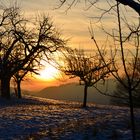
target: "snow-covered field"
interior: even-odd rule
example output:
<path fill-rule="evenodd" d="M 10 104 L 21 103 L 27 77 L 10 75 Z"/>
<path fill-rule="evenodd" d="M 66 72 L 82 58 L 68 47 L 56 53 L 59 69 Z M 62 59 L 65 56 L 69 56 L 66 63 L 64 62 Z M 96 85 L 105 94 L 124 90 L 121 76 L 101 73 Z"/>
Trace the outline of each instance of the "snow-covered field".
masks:
<path fill-rule="evenodd" d="M 125 107 L 109 106 L 102 105 L 88 104 L 88 107 L 85 109 L 81 108 L 80 103 L 72 102 L 68 102 L 38 98 L 33 97 L 27 96 L 22 99 L 18 100 L 13 98 L 10 102 L 0 98 L 0 140 L 34 140 L 32 139 L 39 140 L 131 140 L 130 118 L 129 109 Z M 137 127 L 137 139 L 140 139 L 139 135 L 140 133 L 140 109 L 135 109 L 135 116 Z"/>

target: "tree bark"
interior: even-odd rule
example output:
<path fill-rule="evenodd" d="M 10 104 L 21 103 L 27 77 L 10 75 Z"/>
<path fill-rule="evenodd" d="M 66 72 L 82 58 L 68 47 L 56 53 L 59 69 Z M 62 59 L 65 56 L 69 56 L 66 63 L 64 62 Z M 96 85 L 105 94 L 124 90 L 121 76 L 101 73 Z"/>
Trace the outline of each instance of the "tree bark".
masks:
<path fill-rule="evenodd" d="M 10 99 L 11 95 L 10 97 L 10 78 L 9 77 L 5 77 L 1 79 L 1 97 L 3 98 Z"/>
<path fill-rule="evenodd" d="M 17 91 L 19 100 L 21 97 L 22 99 L 21 92 L 21 85 L 20 87 L 21 82 L 19 80 L 17 83 Z"/>
<path fill-rule="evenodd" d="M 86 84 L 84 87 L 84 96 L 83 105 L 84 109 L 86 107 L 87 99 L 87 94 L 88 86 Z"/>
<path fill-rule="evenodd" d="M 136 140 L 136 136 L 135 127 L 135 120 L 134 116 L 133 103 L 132 92 L 129 88 L 129 101 L 130 111 L 131 125 L 132 132 L 133 140 Z"/>
<path fill-rule="evenodd" d="M 133 9 L 140 15 L 140 4 L 139 3 L 134 1 L 135 0 L 115 0 L 117 1 L 124 5 L 126 5 Z"/>

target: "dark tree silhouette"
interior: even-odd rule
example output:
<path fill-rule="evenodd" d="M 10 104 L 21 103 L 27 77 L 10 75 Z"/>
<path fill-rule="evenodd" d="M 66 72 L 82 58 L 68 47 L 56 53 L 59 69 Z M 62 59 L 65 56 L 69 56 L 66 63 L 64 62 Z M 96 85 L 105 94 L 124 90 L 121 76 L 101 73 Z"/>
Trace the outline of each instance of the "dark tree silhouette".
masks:
<path fill-rule="evenodd" d="M 59 69 L 67 75 L 71 77 L 69 78 L 78 77 L 79 79 L 80 85 L 84 85 L 84 94 L 83 103 L 83 107 L 86 107 L 87 99 L 87 95 L 88 87 L 90 87 L 96 84 L 98 81 L 103 80 L 108 76 L 110 72 L 108 70 L 105 65 L 103 65 L 102 61 L 98 54 L 95 54 L 95 56 L 91 57 L 85 54 L 84 50 L 80 50 L 74 49 L 75 50 L 69 49 L 66 50 L 68 51 L 64 53 L 64 57 L 62 61 L 64 61 L 63 63 L 64 65 L 59 66 Z M 108 62 L 108 67 L 111 66 L 111 62 Z"/>
<path fill-rule="evenodd" d="M 24 79 L 24 78 L 28 72 L 29 71 L 23 70 L 25 71 L 18 71 L 18 72 L 14 74 L 13 79 L 14 79 L 14 83 L 15 87 L 14 86 L 16 96 L 20 99 L 21 97 L 22 99 L 21 90 L 21 81 L 25 80 Z"/>
<path fill-rule="evenodd" d="M 98 17 L 94 15 L 93 14 L 93 19 L 98 19 L 98 22 L 102 23 L 101 24 L 101 26 L 100 26 L 107 35 L 113 38 L 114 43 L 113 41 L 115 47 L 117 48 L 115 52 L 113 54 L 111 49 L 111 56 L 121 56 L 121 58 L 120 62 L 119 63 L 117 63 L 115 58 L 113 64 L 114 65 L 114 69 L 116 69 L 116 72 L 111 74 L 124 86 L 124 87 L 128 92 L 129 98 L 129 102 L 131 118 L 132 132 L 133 136 L 133 140 L 137 139 L 136 138 L 135 131 L 134 115 L 133 108 L 132 91 L 134 91 L 139 84 L 140 80 L 138 76 L 137 81 L 134 77 L 136 69 L 136 64 L 138 63 L 139 59 L 138 60 L 139 54 L 139 48 L 140 42 L 139 44 L 140 25 L 139 27 L 140 20 L 139 15 L 140 17 L 140 1 L 138 0 L 113 0 L 115 1 L 106 0 L 106 2 L 107 6 L 103 6 L 102 4 L 98 4 L 103 1 L 95 0 L 88 1 L 90 0 L 85 0 L 85 1 L 87 8 L 85 9 L 95 8 L 101 12 L 101 13 Z M 127 12 L 127 8 L 120 11 L 123 7 L 121 5 L 129 6 L 131 9 L 135 10 L 138 15 L 135 15 L 134 19 L 133 21 L 132 17 L 126 18 L 125 16 L 125 12 L 128 16 Z M 60 2 L 59 9 L 62 5 L 66 4 L 67 6 L 66 11 L 70 9 L 71 7 L 79 2 L 78 0 L 74 0 L 70 1 L 66 0 L 59 0 Z M 116 17 L 117 15 L 117 19 L 113 22 L 116 23 L 116 21 L 119 26 L 116 28 L 112 28 L 114 27 L 106 28 L 110 26 L 107 25 L 103 26 L 105 23 L 104 21 L 109 17 L 110 19 Z M 128 68 L 131 62 L 128 58 L 128 56 L 134 58 L 135 62 L 134 64 L 135 64 L 132 71 L 133 71 L 131 77 L 128 73 Z M 101 48 L 99 48 L 99 46 L 97 42 L 93 33 L 92 31 L 92 37 L 91 37 L 93 40 L 95 45 L 100 53 L 101 57 L 102 55 Z M 124 83 L 122 78 L 122 74 L 119 69 L 119 72 L 118 70 L 120 67 L 123 73 L 124 73 L 127 80 L 127 81 L 128 82 Z M 126 46 L 134 46 L 131 48 L 135 49 L 133 51 L 129 48 Z M 102 59 L 106 64 L 107 58 L 106 60 L 103 56 Z M 116 55 L 116 52 L 117 51 L 122 53 Z M 106 18 L 102 18 L 106 15 L 108 15 L 108 17 Z M 111 33 L 110 34 L 109 29 L 111 29 Z M 136 80 L 135 82 L 134 84 L 134 80 Z M 121 6 L 121 8 L 118 7 Z M 122 66 L 120 63 L 121 62 Z M 122 69 L 123 66 L 123 71 Z"/>
<path fill-rule="evenodd" d="M 132 91 L 132 95 L 133 103 L 134 107 L 140 107 L 140 85 L 138 81 L 138 78 L 140 78 L 140 60 L 138 57 L 138 61 L 135 65 L 135 60 L 131 62 L 133 62 L 132 65 L 129 66 L 129 68 L 127 68 L 128 70 L 129 77 L 132 77 L 134 67 L 136 67 L 135 74 L 134 72 L 134 77 L 133 81 L 132 86 L 136 86 L 137 87 L 133 90 Z M 120 99 L 114 98 L 111 99 L 111 102 L 114 104 L 126 105 L 129 106 L 129 97 L 128 90 L 127 88 L 123 88 L 125 87 L 119 82 L 117 82 L 116 92 L 115 90 L 114 94 L 117 96 L 121 98 Z M 127 76 L 123 76 L 122 78 L 123 84 L 124 82 L 126 86 L 127 85 L 127 81 L 128 81 L 126 77 Z"/>
<path fill-rule="evenodd" d="M 123 87 L 122 84 L 121 85 L 118 81 L 117 84 L 116 89 L 113 94 L 116 96 L 121 97 L 119 98 L 111 98 L 111 104 L 125 106 L 129 106 L 129 99 L 128 90 L 125 90 L 127 89 Z M 137 87 L 133 92 L 132 96 L 133 100 L 133 106 L 136 107 L 140 107 L 140 92 L 139 94 L 140 89 L 140 85 L 138 86 Z M 124 82 L 126 82 L 126 78 L 124 76 Z"/>
<path fill-rule="evenodd" d="M 113 34 L 106 32 L 112 39 L 113 37 L 115 51 L 113 54 L 113 45 L 111 48 L 111 58 L 112 56 L 114 57 L 113 65 L 114 69 L 116 69 L 116 72 L 111 74 L 115 77 L 115 78 L 126 90 L 128 94 L 129 99 L 129 103 L 131 118 L 132 132 L 133 136 L 133 140 L 137 139 L 136 138 L 135 129 L 135 123 L 133 107 L 133 101 L 132 94 L 136 89 L 140 83 L 140 78 L 138 74 L 137 76 L 135 75 L 139 73 L 139 67 L 138 69 L 139 63 L 139 54 L 140 56 L 139 49 L 140 45 L 139 40 L 140 26 L 140 22 L 139 17 L 137 20 L 138 22 L 132 25 L 129 24 L 121 14 L 119 7 L 119 3 L 117 3 L 117 9 L 116 9 L 118 24 L 118 31 L 117 29 L 113 30 Z M 96 40 L 92 29 L 91 33 L 93 41 L 98 50 L 98 51 L 103 60 L 105 64 L 107 60 L 103 57 L 101 49 L 98 44 Z M 123 75 L 125 76 L 125 80 L 124 81 L 124 77 L 121 75 Z M 128 46 L 130 47 L 126 49 L 126 46 Z M 113 56 L 116 55 L 116 57 Z M 120 60 L 119 58 L 120 55 Z"/>
<path fill-rule="evenodd" d="M 30 22 L 26 19 L 20 14 L 19 8 L 15 7 L 9 7 L 11 8 L 2 9 L 2 11 L 0 17 L 0 68 L 1 90 L 1 96 L 5 98 L 10 98 L 10 81 L 12 76 L 21 70 L 23 70 L 32 62 L 38 63 L 40 60 L 40 56 L 46 57 L 47 60 L 49 57 L 49 53 L 52 53 L 56 51 L 65 46 L 65 42 L 64 40 L 60 38 L 60 34 L 58 33 L 52 23 L 48 17 L 43 16 L 34 21 Z M 20 57 L 16 58 L 15 55 L 18 47 L 21 52 Z"/>
<path fill-rule="evenodd" d="M 136 0 L 116 0 L 112 1 L 110 0 L 106 0 L 106 3 L 110 6 L 112 6 L 108 9 L 106 9 L 100 8 L 101 11 L 104 11 L 104 13 L 109 12 L 112 8 L 113 10 L 113 7 L 117 4 L 113 4 L 116 3 L 116 1 L 122 4 L 123 5 L 128 6 L 134 10 L 140 15 L 140 1 L 138 0 L 134 1 Z M 94 7 L 98 9 L 100 7 L 98 7 L 101 2 L 102 1 L 96 0 L 83 0 L 83 3 L 87 3 L 85 4 L 88 5 L 87 9 L 92 8 L 90 7 Z M 60 2 L 59 7 L 59 8 L 65 4 L 69 5 L 68 6 L 67 10 L 68 10 L 73 6 L 78 3 L 82 1 L 76 0 L 69 1 L 67 0 L 57 0 Z"/>
<path fill-rule="evenodd" d="M 27 80 L 26 75 L 28 76 L 28 73 L 40 74 L 36 71 L 39 70 L 32 67 L 28 66 L 29 67 L 24 68 L 21 70 L 15 73 L 13 76 L 14 83 L 15 87 L 14 86 L 15 90 L 15 93 L 19 99 L 22 98 L 21 87 L 21 82 L 25 80 Z"/>
<path fill-rule="evenodd" d="M 24 79 L 25 80 L 26 75 L 29 73 L 30 73 L 38 74 L 38 71 L 41 66 L 40 61 L 42 59 L 41 55 L 37 54 L 37 55 L 32 58 L 33 59 L 30 59 L 29 63 L 25 65 L 22 69 L 16 72 L 13 76 L 13 80 L 15 87 L 14 85 L 15 90 L 15 94 L 16 94 L 18 98 L 19 98 L 23 97 L 21 95 L 21 83 Z M 20 46 L 19 46 L 15 48 L 14 56 L 13 56 L 15 60 L 19 60 L 22 58 L 20 57 L 24 55 L 24 51 L 22 47 Z M 38 60 L 38 61 L 35 60 L 39 59 Z"/>

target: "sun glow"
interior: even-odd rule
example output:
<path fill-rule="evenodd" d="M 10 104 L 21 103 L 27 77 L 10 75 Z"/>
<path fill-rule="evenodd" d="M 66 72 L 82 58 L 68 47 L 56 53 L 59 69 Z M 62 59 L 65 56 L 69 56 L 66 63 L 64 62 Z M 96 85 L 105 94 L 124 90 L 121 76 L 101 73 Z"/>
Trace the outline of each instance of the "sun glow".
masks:
<path fill-rule="evenodd" d="M 45 68 L 39 71 L 39 75 L 37 76 L 40 80 L 51 81 L 55 80 L 58 76 L 59 74 L 59 70 L 58 70 L 54 67 L 48 64 Z"/>

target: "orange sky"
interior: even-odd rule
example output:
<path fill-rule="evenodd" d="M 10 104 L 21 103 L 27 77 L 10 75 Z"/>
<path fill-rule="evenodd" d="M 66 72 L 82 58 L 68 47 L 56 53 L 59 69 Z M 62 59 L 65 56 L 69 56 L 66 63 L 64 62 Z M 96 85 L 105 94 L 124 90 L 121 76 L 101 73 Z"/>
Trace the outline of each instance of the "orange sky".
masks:
<path fill-rule="evenodd" d="M 82 10 L 77 10 L 75 7 L 71 12 L 65 13 L 65 8 L 54 10 L 57 6 L 58 4 L 58 0 L 21 0 L 17 0 L 17 1 L 21 7 L 24 14 L 29 17 L 31 18 L 36 16 L 36 15 L 41 13 L 45 13 L 51 17 L 52 17 L 52 21 L 53 21 L 55 25 L 65 38 L 70 38 L 68 45 L 74 48 L 79 48 L 83 47 L 88 49 L 92 48 L 92 41 L 88 30 L 88 26 L 90 22 L 90 20 L 86 17 L 85 12 L 81 9 Z M 58 79 L 52 78 L 54 79 L 50 80 L 47 77 L 45 81 L 45 76 L 48 77 L 47 70 L 46 71 L 46 75 L 44 71 L 44 77 L 40 76 L 42 77 L 37 76 L 36 79 L 31 79 L 33 80 L 27 81 L 22 83 L 22 88 L 29 90 L 34 90 L 34 91 L 42 89 L 46 87 L 53 86 L 58 86 L 61 84 L 65 84 L 69 82 L 74 82 L 76 81 L 72 79 L 63 82 Z M 47 67 L 48 69 L 50 68 L 48 67 Z M 51 74 L 52 73 L 48 74 L 51 75 Z"/>
<path fill-rule="evenodd" d="M 94 46 L 92 41 L 91 38 L 88 28 L 90 25 L 91 20 L 93 25 L 93 23 L 98 27 L 99 23 L 93 22 L 93 17 L 99 16 L 99 14 L 100 14 L 98 10 L 96 11 L 91 8 L 90 10 L 86 10 L 86 6 L 82 3 L 80 3 L 76 6 L 75 6 L 66 13 L 65 14 L 66 6 L 66 5 L 63 7 L 59 9 L 54 9 L 59 5 L 58 1 L 60 0 L 16 0 L 16 1 L 21 8 L 22 13 L 27 16 L 31 19 L 37 15 L 37 14 L 44 13 L 49 16 L 52 17 L 52 22 L 53 20 L 56 27 L 57 28 L 58 28 L 65 38 L 71 38 L 68 44 L 70 46 L 74 48 L 80 48 L 89 49 L 87 50 L 93 49 Z M 46 80 L 41 80 L 41 78 L 37 78 L 27 82 L 23 82 L 22 87 L 28 90 L 39 90 L 45 87 L 50 86 L 62 84 L 59 80 L 52 80 L 50 81 Z M 109 27 L 113 27 L 116 26 L 116 22 L 112 20 L 114 15 L 111 15 L 104 19 L 104 24 L 107 28 L 107 30 L 113 29 Z M 95 28 L 94 30 L 96 33 L 96 39 L 97 37 L 99 43 L 103 43 L 103 40 L 107 37 L 101 32 L 99 32 L 99 28 Z M 14 1 L 12 0 L 0 0 L 0 2 L 6 5 L 8 5 Z M 100 3 L 102 7 L 106 7 L 106 2 L 102 0 L 102 3 Z M 128 10 L 128 15 L 130 15 Z"/>
<path fill-rule="evenodd" d="M 57 79 L 51 80 L 53 81 L 48 80 L 44 80 L 33 78 L 34 79 L 30 78 L 32 79 L 25 81 L 23 81 L 21 85 L 24 90 L 31 91 L 39 91 L 43 89 L 44 88 L 52 86 L 58 86 L 64 84 L 73 83 L 71 82 L 76 82 L 79 80 L 73 79 L 67 79 L 69 78 L 65 79 L 60 79 L 62 80 Z"/>

